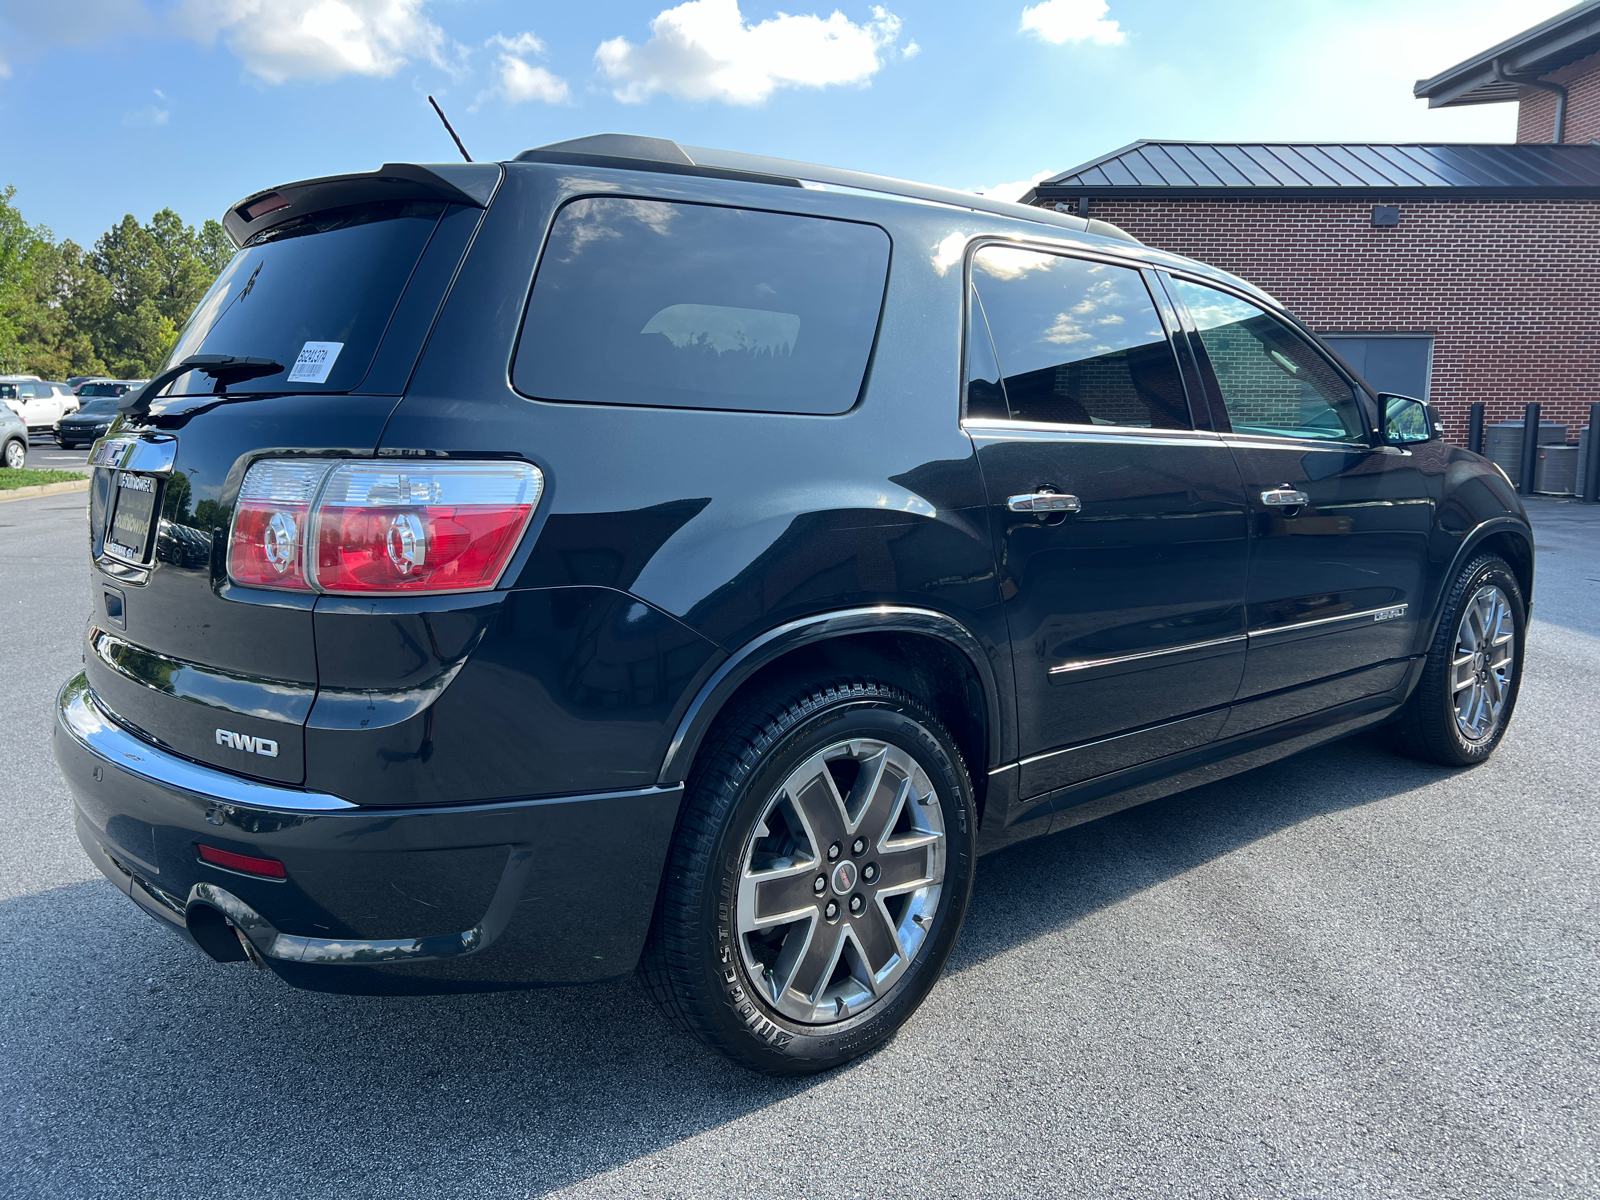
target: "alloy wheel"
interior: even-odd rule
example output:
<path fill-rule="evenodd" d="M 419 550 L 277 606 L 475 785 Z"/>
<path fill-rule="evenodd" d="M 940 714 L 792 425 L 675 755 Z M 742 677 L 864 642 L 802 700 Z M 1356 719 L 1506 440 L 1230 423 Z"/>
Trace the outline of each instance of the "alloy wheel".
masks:
<path fill-rule="evenodd" d="M 1500 588 L 1491 584 L 1479 588 L 1465 605 L 1456 635 L 1451 674 L 1452 700 L 1459 732 L 1468 742 L 1482 742 L 1499 728 L 1509 697 L 1515 663 L 1515 623 L 1511 607 Z"/>
<path fill-rule="evenodd" d="M 14 441 L 6 443 L 4 457 L 5 466 L 12 469 L 21 469 L 25 462 L 25 451 L 20 443 Z"/>
<path fill-rule="evenodd" d="M 897 745 L 871 739 L 851 739 L 823 748 L 795 769 L 770 798 L 745 848 L 739 885 L 736 926 L 745 968 L 764 1000 L 784 1016 L 805 1023 L 830 1023 L 856 1016 L 885 996 L 909 967 L 932 927 L 945 874 L 944 814 L 927 773 L 911 754 Z"/>

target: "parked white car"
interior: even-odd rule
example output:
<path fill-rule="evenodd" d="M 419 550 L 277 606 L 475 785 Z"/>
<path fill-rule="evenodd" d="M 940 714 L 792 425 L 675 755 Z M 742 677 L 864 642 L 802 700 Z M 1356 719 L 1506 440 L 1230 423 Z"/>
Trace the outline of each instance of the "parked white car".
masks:
<path fill-rule="evenodd" d="M 41 380 L 34 376 L 0 376 L 0 399 L 22 418 L 30 431 L 49 430 L 62 416 L 77 411 L 79 400 L 64 383 Z"/>

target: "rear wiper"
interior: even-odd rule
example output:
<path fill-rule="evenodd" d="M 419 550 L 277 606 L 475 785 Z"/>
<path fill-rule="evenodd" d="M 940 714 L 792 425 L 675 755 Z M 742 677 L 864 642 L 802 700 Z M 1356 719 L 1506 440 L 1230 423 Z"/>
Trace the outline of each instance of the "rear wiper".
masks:
<path fill-rule="evenodd" d="M 223 395 L 229 385 L 282 372 L 283 365 L 268 358 L 221 355 L 195 355 L 158 374 L 137 391 L 128 393 L 119 403 L 119 411 L 126 413 L 141 413 L 147 411 L 149 403 L 161 390 L 189 371 L 197 371 L 216 380 L 213 395 Z"/>

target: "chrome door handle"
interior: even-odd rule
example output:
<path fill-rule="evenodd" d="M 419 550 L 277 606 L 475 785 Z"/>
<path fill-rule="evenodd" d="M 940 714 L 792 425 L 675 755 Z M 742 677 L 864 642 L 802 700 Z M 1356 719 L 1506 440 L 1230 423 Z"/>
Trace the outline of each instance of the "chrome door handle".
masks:
<path fill-rule="evenodd" d="M 1074 495 L 1049 492 L 1037 492 L 1032 494 L 1015 495 L 1008 498 L 1007 506 L 1010 511 L 1039 513 L 1052 512 L 1076 513 L 1082 508 L 1079 498 Z"/>
<path fill-rule="evenodd" d="M 1303 506 L 1308 503 L 1308 496 L 1303 492 L 1286 486 L 1267 490 L 1261 493 L 1261 500 L 1264 505 L 1276 507 L 1294 507 Z"/>

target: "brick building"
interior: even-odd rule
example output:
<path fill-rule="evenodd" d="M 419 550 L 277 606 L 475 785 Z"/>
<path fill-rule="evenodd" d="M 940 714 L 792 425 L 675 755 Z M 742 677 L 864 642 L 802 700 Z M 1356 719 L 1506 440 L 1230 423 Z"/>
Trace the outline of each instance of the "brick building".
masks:
<path fill-rule="evenodd" d="M 1518 142 L 1513 145 L 1234 144 L 1141 141 L 1043 181 L 1025 200 L 1110 220 L 1147 244 L 1194 257 L 1239 274 L 1267 290 L 1325 336 L 1379 389 L 1425 396 L 1439 405 L 1450 439 L 1465 442 L 1469 404 L 1484 402 L 1487 423 L 1520 418 L 1525 402 L 1540 401 L 1543 419 L 1561 422 L 1574 439 L 1600 389 L 1600 2 L 1590 0 L 1415 87 L 1432 107 L 1515 101 L 1519 106 Z"/>

